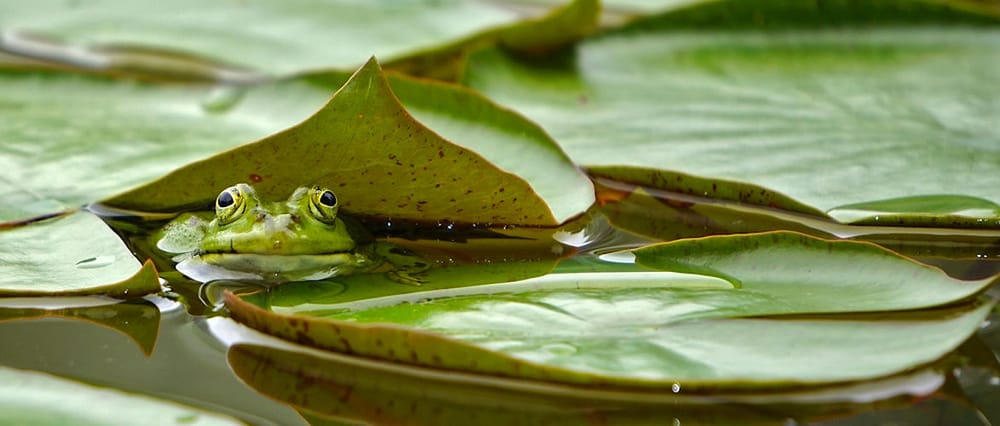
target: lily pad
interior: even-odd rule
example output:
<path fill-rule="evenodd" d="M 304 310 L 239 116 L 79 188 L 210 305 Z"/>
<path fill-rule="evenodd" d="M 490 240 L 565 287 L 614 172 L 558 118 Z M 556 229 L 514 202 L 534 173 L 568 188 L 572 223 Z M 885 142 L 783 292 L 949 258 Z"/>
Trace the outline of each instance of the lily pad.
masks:
<path fill-rule="evenodd" d="M 599 291 L 543 291 L 505 296 L 492 295 L 448 298 L 348 312 L 339 311 L 320 317 L 272 313 L 227 293 L 226 304 L 237 321 L 269 334 L 317 348 L 422 366 L 582 385 L 704 390 L 709 388 L 780 387 L 865 380 L 901 372 L 940 358 L 966 340 L 990 311 L 991 305 L 964 306 L 956 312 L 930 313 L 926 317 L 886 316 L 879 321 L 859 319 L 746 319 L 737 317 L 747 313 L 736 304 L 749 298 L 728 296 L 736 291 L 675 290 L 651 288 L 634 290 L 618 289 Z"/>
<path fill-rule="evenodd" d="M 170 3 L 94 0 L 70 6 L 55 0 L 0 6 L 0 26 L 6 30 L 0 41 L 0 50 L 89 68 L 118 70 L 149 69 L 181 74 L 194 73 L 229 79 L 251 79 L 259 72 L 268 75 L 285 75 L 330 68 L 353 69 L 374 53 L 388 60 L 405 58 L 440 49 L 453 49 L 503 38 L 507 45 L 521 49 L 570 42 L 565 34 L 580 34 L 573 31 L 564 31 L 562 40 L 553 39 L 545 23 L 550 21 L 558 27 L 568 13 L 552 13 L 546 16 L 546 8 L 517 8 L 486 1 L 400 2 L 388 7 L 383 4 L 360 2 L 259 1 L 239 4 L 225 3 L 206 4 L 191 0 Z M 597 19 L 596 1 L 589 0 L 560 5 L 583 16 L 575 18 L 583 23 Z M 523 45 L 534 33 L 538 35 L 537 44 Z M 523 21 L 529 21 L 523 28 L 518 24 Z"/>
<path fill-rule="evenodd" d="M 123 298 L 133 298 L 160 291 L 159 278 L 151 262 L 141 265 L 115 233 L 97 217 L 87 212 L 80 212 L 63 217 L 11 229 L 0 231 L 0 296 L 104 295 Z"/>
<path fill-rule="evenodd" d="M 239 425 L 244 424 L 235 419 L 162 400 L 89 385 L 34 371 L 9 368 L 0 366 L 0 423 L 9 424 L 53 425 L 73 424 L 78 425 L 132 425 L 136 424 L 159 425 Z"/>
<path fill-rule="evenodd" d="M 181 168 L 153 182 L 103 201 L 112 207 L 144 211 L 173 211 L 192 206 L 210 206 L 220 189 L 244 181 L 252 183 L 262 198 L 283 199 L 300 185 L 321 184 L 336 191 L 346 213 L 384 218 L 467 223 L 555 226 L 586 210 L 593 202 L 593 189 L 587 178 L 538 127 L 520 117 L 460 88 L 406 85 L 403 92 L 431 97 L 423 102 L 418 117 L 430 117 L 431 124 L 447 119 L 450 126 L 441 126 L 444 137 L 414 119 L 397 100 L 374 58 L 357 71 L 322 109 L 302 123 L 261 140 Z M 495 160 L 497 165 L 516 167 L 518 163 L 529 163 L 526 169 L 546 171 L 518 177 L 490 163 Z M 457 141 L 444 138 L 459 131 L 463 132 Z M 538 153 L 530 158 L 521 157 L 522 152 Z"/>
<path fill-rule="evenodd" d="M 774 303 L 769 313 L 857 312 L 914 309 L 939 305 L 970 297 L 996 281 L 997 276 L 975 281 L 964 281 L 951 278 L 940 269 L 922 264 L 871 243 L 850 241 L 830 241 L 792 232 L 771 232 L 745 235 L 717 236 L 652 245 L 634 251 L 636 264 L 661 270 L 708 275 L 725 279 L 740 287 L 742 293 L 763 294 Z"/>
<path fill-rule="evenodd" d="M 56 212 L 86 204 L 149 181 L 187 163 L 262 137 L 292 125 L 311 114 L 329 95 L 331 89 L 315 85 L 303 79 L 279 81 L 250 88 L 189 85 L 160 86 L 93 76 L 40 72 L 13 72 L 0 72 L 4 96 L 0 112 L 6 119 L 0 121 L 0 167 L 5 171 L 0 180 L 0 192 L 4 201 L 0 206 L 0 220 L 17 220 Z"/>
<path fill-rule="evenodd" d="M 789 317 L 759 318 L 768 315 L 879 312 L 918 309 L 952 303 L 971 297 L 996 280 L 962 281 L 869 243 L 822 240 L 790 232 L 679 240 L 632 251 L 639 265 L 676 272 L 704 274 L 728 280 L 737 287 L 714 284 L 699 276 L 679 277 L 665 273 L 649 278 L 640 273 L 598 274 L 551 274 L 534 280 L 556 285 L 513 283 L 443 292 L 429 292 L 359 302 L 286 306 L 272 313 L 228 293 L 224 301 L 237 321 L 278 337 L 329 350 L 425 366 L 579 384 L 669 387 L 678 382 L 687 387 L 781 386 L 863 380 L 903 371 L 939 358 L 966 339 L 989 311 L 989 306 L 963 305 L 954 311 L 883 314 L 878 320 L 862 317 L 812 318 Z M 874 341 L 884 350 L 870 352 Z"/>
<path fill-rule="evenodd" d="M 721 1 L 700 4 L 584 40 L 576 51 L 545 61 L 526 61 L 489 49 L 471 57 L 465 83 L 538 122 L 565 148 L 573 160 L 586 166 L 634 166 L 699 178 L 700 184 L 718 182 L 720 197 L 754 188 L 780 193 L 815 210 L 831 211 L 843 206 L 907 197 L 947 194 L 963 197 L 951 199 L 951 211 L 967 210 L 969 198 L 1000 202 L 993 188 L 999 185 L 1000 154 L 997 150 L 1000 84 L 1000 33 L 993 18 L 946 10 L 918 2 L 822 2 L 765 1 L 755 2 Z M 976 216 L 949 215 L 946 226 L 999 227 L 997 213 L 974 210 Z M 917 215 L 936 215 L 937 210 L 899 216 L 903 224 L 923 224 Z"/>

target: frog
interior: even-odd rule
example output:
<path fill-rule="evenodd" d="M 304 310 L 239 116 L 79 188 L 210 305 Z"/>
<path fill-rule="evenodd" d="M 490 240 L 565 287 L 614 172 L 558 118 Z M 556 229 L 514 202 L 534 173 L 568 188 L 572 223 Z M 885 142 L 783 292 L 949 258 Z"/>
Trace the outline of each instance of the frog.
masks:
<path fill-rule="evenodd" d="M 432 266 L 407 250 L 387 243 L 377 244 L 370 236 L 362 233 L 359 226 L 351 226 L 339 215 L 340 201 L 332 190 L 318 185 L 298 187 L 285 201 L 268 202 L 261 199 L 250 184 L 238 183 L 221 191 L 214 201 L 214 211 L 181 213 L 153 236 L 157 250 L 173 257 L 178 271 L 192 279 L 204 282 L 219 279 L 248 279 L 272 282 L 307 281 L 365 272 L 384 272 L 392 281 L 419 286 L 424 281 L 420 276 Z"/>

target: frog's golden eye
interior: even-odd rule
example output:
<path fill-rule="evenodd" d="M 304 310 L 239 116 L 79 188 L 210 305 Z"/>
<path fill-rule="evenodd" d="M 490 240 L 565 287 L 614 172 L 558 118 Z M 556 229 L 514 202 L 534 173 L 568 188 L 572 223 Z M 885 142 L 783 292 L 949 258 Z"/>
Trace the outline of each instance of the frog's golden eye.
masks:
<path fill-rule="evenodd" d="M 216 199 L 216 216 L 220 224 L 227 224 L 233 222 L 245 212 L 247 207 L 247 194 L 240 185 L 236 185 L 223 190 Z"/>
<path fill-rule="evenodd" d="M 322 222 L 331 224 L 335 222 L 339 207 L 338 199 L 334 193 L 327 189 L 319 187 L 313 187 L 310 191 L 309 197 L 310 197 L 309 209 L 311 214 L 318 220 Z"/>

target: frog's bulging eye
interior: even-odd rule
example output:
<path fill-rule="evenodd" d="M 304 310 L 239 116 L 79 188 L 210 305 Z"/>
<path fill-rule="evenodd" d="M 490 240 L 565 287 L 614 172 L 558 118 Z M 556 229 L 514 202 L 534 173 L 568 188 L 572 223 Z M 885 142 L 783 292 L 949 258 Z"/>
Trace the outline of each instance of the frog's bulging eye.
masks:
<path fill-rule="evenodd" d="M 320 203 L 328 207 L 335 207 L 337 203 L 337 199 L 335 195 L 330 191 L 328 190 L 323 192 L 320 196 Z"/>
<path fill-rule="evenodd" d="M 331 224 L 335 223 L 339 207 L 337 198 L 333 192 L 327 189 L 319 187 L 313 187 L 310 191 L 309 197 L 310 197 L 309 209 L 311 214 L 318 220 L 325 223 Z"/>
<path fill-rule="evenodd" d="M 231 206 L 235 202 L 232 194 L 228 191 L 223 191 L 217 199 L 217 207 L 221 208 L 225 208 Z"/>
<path fill-rule="evenodd" d="M 245 212 L 247 204 L 246 199 L 248 195 L 241 185 L 236 185 L 223 190 L 216 199 L 216 216 L 220 224 L 227 224 L 233 222 Z"/>

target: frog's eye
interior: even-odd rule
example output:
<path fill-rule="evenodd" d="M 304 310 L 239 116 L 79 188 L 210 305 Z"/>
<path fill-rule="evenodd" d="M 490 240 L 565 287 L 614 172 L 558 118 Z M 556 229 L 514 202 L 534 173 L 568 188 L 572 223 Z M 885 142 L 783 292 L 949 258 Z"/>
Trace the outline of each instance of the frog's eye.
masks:
<path fill-rule="evenodd" d="M 339 209 L 338 199 L 334 193 L 327 189 L 319 187 L 315 187 L 310 190 L 310 197 L 309 210 L 314 217 L 322 222 L 331 224 L 335 222 L 337 213 Z"/>
<path fill-rule="evenodd" d="M 246 199 L 248 194 L 241 189 L 239 185 L 235 185 L 224 190 L 217 196 L 215 209 L 217 218 L 220 224 L 227 224 L 232 222 L 241 216 L 246 210 L 247 204 Z"/>

